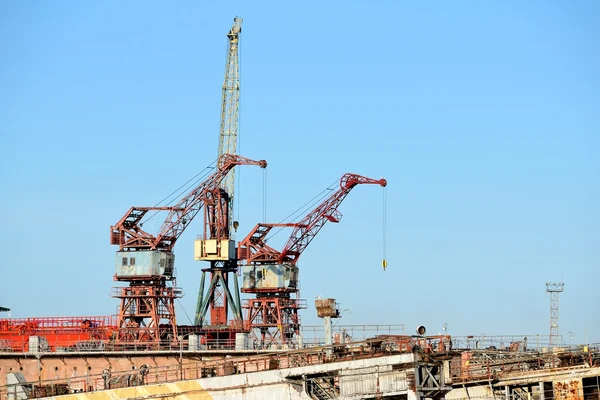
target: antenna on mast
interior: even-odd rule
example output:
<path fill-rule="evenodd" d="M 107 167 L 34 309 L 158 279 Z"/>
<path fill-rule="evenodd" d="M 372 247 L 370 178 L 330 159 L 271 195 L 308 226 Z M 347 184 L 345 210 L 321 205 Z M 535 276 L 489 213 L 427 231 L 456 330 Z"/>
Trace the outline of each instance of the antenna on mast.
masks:
<path fill-rule="evenodd" d="M 559 334 L 559 327 L 558 323 L 559 317 L 559 294 L 564 291 L 564 283 L 561 282 L 557 283 L 546 282 L 546 292 L 550 293 L 550 331 L 549 344 L 550 348 L 554 347 L 558 344 L 557 342 Z"/>

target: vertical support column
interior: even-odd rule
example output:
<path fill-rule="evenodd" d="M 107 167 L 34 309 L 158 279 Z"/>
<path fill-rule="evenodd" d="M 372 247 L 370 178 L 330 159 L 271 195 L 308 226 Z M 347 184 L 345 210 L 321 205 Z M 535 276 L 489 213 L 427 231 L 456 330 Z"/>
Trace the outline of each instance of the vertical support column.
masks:
<path fill-rule="evenodd" d="M 410 385 L 407 388 L 407 400 L 420 400 L 420 397 L 416 388 L 413 390 Z M 416 373 L 418 371 L 415 371 L 415 375 Z"/>
<path fill-rule="evenodd" d="M 324 319 L 325 333 L 325 343 L 328 347 L 326 353 L 327 358 L 331 358 L 333 354 L 333 350 L 331 347 L 333 343 L 331 318 L 339 318 L 340 316 L 338 305 L 335 300 L 336 299 L 331 298 L 321 299 L 320 296 L 315 300 L 315 308 L 316 308 L 318 317 Z"/>
<path fill-rule="evenodd" d="M 420 367 L 418 361 L 416 353 L 413 352 L 413 356 L 415 357 L 414 370 L 413 369 L 415 380 L 415 386 L 414 393 L 411 389 L 409 385 L 407 395 L 407 400 L 420 400 L 421 398 L 420 392 L 419 388 L 420 388 L 422 383 Z"/>
<path fill-rule="evenodd" d="M 240 296 L 240 292 L 237 274 L 237 266 L 233 273 L 232 277 L 234 285 L 234 292 L 235 300 L 232 305 L 234 317 L 234 319 L 238 320 L 241 324 L 243 320 L 242 312 L 241 307 L 242 304 Z"/>
<path fill-rule="evenodd" d="M 235 268 L 229 267 L 222 262 L 211 261 L 211 267 L 203 270 L 196 310 L 195 325 L 202 326 L 208 325 L 223 327 L 228 326 L 228 315 L 231 312 L 235 325 L 229 328 L 241 329 L 243 319 L 242 315 L 238 282 Z M 205 293 L 204 289 L 207 272 L 210 274 L 210 283 Z M 229 287 L 230 279 L 233 279 L 234 293 L 232 293 Z M 207 315 L 210 313 L 210 323 Z"/>
<path fill-rule="evenodd" d="M 202 315 L 204 290 L 206 274 L 207 270 L 202 270 L 202 272 L 199 293 L 197 303 L 195 319 L 194 323 L 196 326 L 200 326 L 204 325 L 204 315 Z"/>
<path fill-rule="evenodd" d="M 332 357 L 333 353 L 332 347 L 331 347 L 333 343 L 332 332 L 332 326 L 331 317 L 327 316 L 323 317 L 324 321 L 325 339 L 325 344 L 327 347 L 326 352 L 326 356 L 329 360 Z"/>

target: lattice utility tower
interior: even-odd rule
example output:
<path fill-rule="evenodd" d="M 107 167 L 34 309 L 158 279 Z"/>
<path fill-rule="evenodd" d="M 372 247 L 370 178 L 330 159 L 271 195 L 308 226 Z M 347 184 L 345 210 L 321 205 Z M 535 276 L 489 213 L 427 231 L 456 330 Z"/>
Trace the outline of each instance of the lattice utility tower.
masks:
<path fill-rule="evenodd" d="M 556 283 L 546 282 L 546 292 L 550 293 L 550 330 L 549 345 L 551 348 L 558 344 L 557 341 L 559 334 L 559 327 L 558 323 L 559 315 L 559 294 L 564 291 L 564 282 Z"/>

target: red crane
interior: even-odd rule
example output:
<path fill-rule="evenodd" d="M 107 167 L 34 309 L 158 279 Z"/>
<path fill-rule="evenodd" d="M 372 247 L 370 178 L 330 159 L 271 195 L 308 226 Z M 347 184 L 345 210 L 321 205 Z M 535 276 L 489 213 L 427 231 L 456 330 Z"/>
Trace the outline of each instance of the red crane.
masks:
<path fill-rule="evenodd" d="M 208 201 L 209 204 L 213 195 L 229 172 L 237 165 L 257 165 L 264 169 L 267 164 L 264 160 L 256 161 L 236 155 L 224 154 L 218 161 L 219 168 L 204 181 L 197 186 L 179 201 L 176 205 L 168 207 L 132 207 L 111 229 L 111 244 L 120 246 L 120 251 L 156 250 L 171 252 L 176 241 L 191 221 Z M 156 236 L 142 230 L 142 225 L 141 221 L 148 211 L 170 211 Z"/>
<path fill-rule="evenodd" d="M 298 293 L 298 259 L 327 221 L 338 223 L 343 215 L 337 209 L 353 188 L 360 184 L 375 184 L 385 187 L 388 182 L 382 178 L 377 180 L 354 174 L 347 173 L 340 179 L 340 188 L 334 192 L 300 221 L 296 223 L 273 224 L 259 223 L 238 245 L 238 259 L 243 266 L 243 285 L 242 292 L 256 294 L 256 298 L 248 300 L 244 306 L 247 311 L 246 323 L 249 329 L 259 333 L 261 343 L 267 346 L 272 343 L 283 344 L 291 344 L 292 339 L 299 331 L 298 309 L 306 307 L 302 300 L 290 298 L 290 293 Z M 293 231 L 282 250 L 278 251 L 266 243 L 266 237 L 273 227 L 292 227 Z"/>
<path fill-rule="evenodd" d="M 133 343 L 159 346 L 164 339 L 173 342 L 178 340 L 174 303 L 174 299 L 181 296 L 181 290 L 173 286 L 167 286 L 166 281 L 175 281 L 173 246 L 192 220 L 204 206 L 211 207 L 214 196 L 224 178 L 236 165 L 257 165 L 264 169 L 267 164 L 264 160 L 256 161 L 236 155 L 227 154 L 220 157 L 217 170 L 182 198 L 176 205 L 167 207 L 132 207 L 115 225 L 111 226 L 111 244 L 120 246 L 116 256 L 116 269 L 115 280 L 129 282 L 129 286 L 115 288 L 113 297 L 119 298 L 121 303 L 117 320 L 118 333 L 116 341 L 122 343 Z M 142 220 L 148 211 L 162 211 L 169 212 L 158 233 L 154 236 L 142 229 Z"/>

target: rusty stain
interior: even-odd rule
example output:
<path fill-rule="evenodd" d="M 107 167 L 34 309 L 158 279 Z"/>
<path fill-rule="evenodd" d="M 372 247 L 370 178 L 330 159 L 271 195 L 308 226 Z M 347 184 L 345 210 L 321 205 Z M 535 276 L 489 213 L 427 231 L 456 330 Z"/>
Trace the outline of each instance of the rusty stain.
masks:
<path fill-rule="evenodd" d="M 554 384 L 555 400 L 582 400 L 580 388 L 580 380 L 570 380 L 572 381 L 560 382 L 555 382 Z"/>
<path fill-rule="evenodd" d="M 407 385 L 410 390 L 414 392 L 416 391 L 416 378 L 414 370 L 407 370 L 406 373 Z"/>

